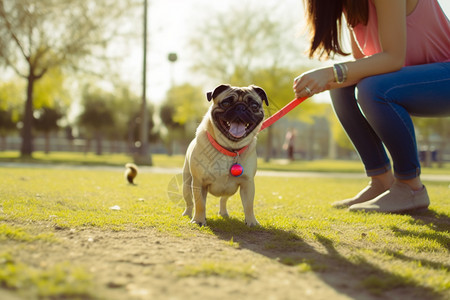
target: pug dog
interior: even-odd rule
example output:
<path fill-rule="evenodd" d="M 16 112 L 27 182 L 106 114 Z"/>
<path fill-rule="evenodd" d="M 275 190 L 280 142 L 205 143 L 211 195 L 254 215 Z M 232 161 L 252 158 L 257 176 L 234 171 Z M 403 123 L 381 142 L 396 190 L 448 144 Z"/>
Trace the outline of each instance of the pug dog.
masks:
<path fill-rule="evenodd" d="M 190 144 L 187 150 L 183 171 L 183 196 L 187 207 L 182 215 L 191 217 L 191 222 L 201 226 L 206 225 L 206 218 L 205 207 L 208 192 L 215 196 L 220 198 L 220 205 L 219 214 L 224 217 L 228 217 L 226 203 L 229 197 L 236 193 L 239 187 L 245 218 L 245 223 L 249 226 L 255 226 L 260 225 L 255 217 L 253 207 L 255 192 L 254 178 L 257 168 L 256 137 L 261 127 L 264 116 L 263 104 L 268 105 L 268 99 L 264 89 L 254 85 L 246 87 L 235 87 L 225 84 L 217 86 L 212 92 L 207 92 L 207 100 L 212 102 L 210 107 L 196 131 L 196 136 Z"/>

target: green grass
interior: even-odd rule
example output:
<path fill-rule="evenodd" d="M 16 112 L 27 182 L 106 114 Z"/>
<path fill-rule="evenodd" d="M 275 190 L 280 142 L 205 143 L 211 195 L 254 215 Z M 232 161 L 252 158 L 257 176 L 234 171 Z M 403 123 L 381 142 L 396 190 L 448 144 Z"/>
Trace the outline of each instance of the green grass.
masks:
<path fill-rule="evenodd" d="M 231 249 L 246 248 L 248 244 L 256 245 L 251 249 L 301 274 L 313 272 L 326 278 L 326 274 L 344 272 L 360 283 L 361 288 L 381 296 L 386 292 L 403 288 L 414 289 L 428 296 L 433 295 L 436 299 L 448 297 L 450 293 L 449 255 L 450 247 L 450 191 L 448 182 L 425 182 L 433 203 L 429 211 L 416 216 L 368 213 L 351 213 L 345 210 L 337 210 L 330 207 L 330 202 L 354 195 L 367 183 L 367 179 L 256 177 L 255 213 L 262 227 L 248 228 L 243 222 L 244 217 L 238 194 L 228 201 L 231 218 L 224 219 L 216 215 L 219 200 L 210 196 L 207 207 L 208 226 L 200 229 L 180 216 L 183 209 L 183 203 L 178 203 L 178 198 L 168 198 L 169 182 L 173 182 L 175 175 L 143 173 L 138 175 L 135 186 L 126 184 L 121 170 L 114 171 L 15 167 L 9 168 L 0 167 L 0 243 L 57 243 L 51 232 L 52 228 L 95 228 L 103 230 L 133 230 L 151 227 L 163 233 L 184 238 L 199 234 L 215 236 L 223 241 L 224 246 Z M 76 298 L 91 297 L 93 280 L 85 270 L 66 263 L 44 268 L 20 261 L 11 253 L 0 253 L 0 287 L 15 290 L 24 287 L 26 291 L 34 291 L 42 297 Z M 252 280 L 258 276 L 249 264 L 231 268 L 226 260 L 214 260 L 186 266 L 177 272 L 180 277 L 214 276 Z M 356 171 L 356 164 L 340 162 L 297 162 L 291 167 L 325 172 L 327 166 L 336 166 L 338 170 Z M 182 163 L 183 157 L 170 158 L 154 155 L 155 165 L 174 167 Z M 123 165 L 129 157 L 119 155 L 108 159 L 111 165 Z M 74 156 L 54 155 L 51 161 L 75 162 Z M 49 228 L 49 232 L 37 232 L 32 224 L 44 224 Z M 180 193 L 176 185 L 169 187 L 174 194 Z M 92 157 L 92 164 L 101 164 L 97 157 Z M 266 169 L 277 169 L 273 165 L 267 164 Z M 110 210 L 114 206 L 119 206 L 121 210 Z M 46 160 L 36 155 L 36 161 Z M 6 161 L 5 154 L 0 161 Z"/>
<path fill-rule="evenodd" d="M 180 209 L 164 198 L 167 194 L 167 184 L 172 175 L 157 176 L 146 174 L 139 175 L 137 182 L 150 180 L 152 187 L 150 191 L 145 185 L 134 186 L 126 184 L 122 172 L 78 170 L 19 169 L 2 169 L 2 177 L 0 185 L 2 191 L 1 202 L 3 209 L 9 220 L 25 220 L 37 222 L 45 221 L 61 228 L 70 228 L 80 226 L 93 226 L 107 229 L 120 230 L 131 224 L 138 227 L 147 226 L 165 228 L 175 231 L 183 222 L 174 220 L 173 215 Z M 121 209 L 116 211 L 109 208 L 117 205 Z M 155 210 L 155 204 L 158 204 L 158 210 Z M 5 217 L 0 215 L 0 220 Z"/>
<path fill-rule="evenodd" d="M 85 299 L 89 297 L 93 297 L 92 279 L 90 274 L 83 269 L 79 267 L 74 266 L 69 263 L 61 263 L 48 268 L 40 269 L 16 261 L 11 253 L 0 253 L 0 286 L 11 290 L 20 291 L 24 297 L 30 297 L 34 298 L 35 294 L 38 298 L 54 299 L 62 297 L 76 299 Z"/>
<path fill-rule="evenodd" d="M 7 224 L 1 223 L 0 226 L 0 241 L 11 240 L 23 242 L 30 242 L 38 240 L 47 241 L 54 241 L 53 233 L 43 233 L 33 234 L 26 232 L 23 228 L 19 228 L 14 226 L 11 226 Z"/>

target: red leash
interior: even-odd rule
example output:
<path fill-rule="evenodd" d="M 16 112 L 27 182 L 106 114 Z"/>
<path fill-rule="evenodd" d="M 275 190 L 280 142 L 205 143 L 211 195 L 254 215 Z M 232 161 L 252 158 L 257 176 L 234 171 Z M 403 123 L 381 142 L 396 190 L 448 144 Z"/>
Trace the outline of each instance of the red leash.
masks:
<path fill-rule="evenodd" d="M 298 98 L 293 100 L 277 112 L 265 120 L 264 121 L 260 129 L 260 131 L 270 126 L 281 118 L 289 112 L 294 108 L 307 99 L 309 97 L 305 97 L 301 98 Z"/>

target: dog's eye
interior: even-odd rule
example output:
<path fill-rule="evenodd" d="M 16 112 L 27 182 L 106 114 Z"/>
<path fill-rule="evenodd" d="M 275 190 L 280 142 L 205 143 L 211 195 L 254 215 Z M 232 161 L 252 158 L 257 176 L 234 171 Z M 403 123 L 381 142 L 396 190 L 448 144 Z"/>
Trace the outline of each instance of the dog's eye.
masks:
<path fill-rule="evenodd" d="M 258 110 L 260 107 L 259 103 L 255 102 L 257 101 L 252 101 L 250 104 L 250 108 L 253 110 Z"/>
<path fill-rule="evenodd" d="M 232 102 L 232 98 L 230 97 L 228 98 L 227 98 L 220 102 L 220 104 L 223 108 L 227 108 L 231 106 Z"/>

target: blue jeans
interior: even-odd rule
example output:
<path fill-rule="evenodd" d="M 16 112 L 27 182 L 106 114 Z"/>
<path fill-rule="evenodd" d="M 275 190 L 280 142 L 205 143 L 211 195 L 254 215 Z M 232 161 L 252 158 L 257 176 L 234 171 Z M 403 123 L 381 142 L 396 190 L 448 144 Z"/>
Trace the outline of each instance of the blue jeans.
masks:
<path fill-rule="evenodd" d="M 420 176 L 420 165 L 413 123 L 410 116 L 436 117 L 441 116 L 450 116 L 450 62 L 405 67 L 398 71 L 369 77 L 360 81 L 357 85 L 331 90 L 330 93 L 334 110 L 340 122 L 357 151 L 364 165 L 368 176 L 381 175 L 392 168 L 385 149 L 386 146 L 392 159 L 395 176 L 400 179 L 411 179 Z"/>

